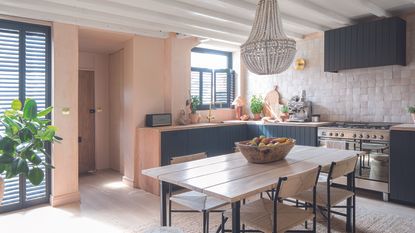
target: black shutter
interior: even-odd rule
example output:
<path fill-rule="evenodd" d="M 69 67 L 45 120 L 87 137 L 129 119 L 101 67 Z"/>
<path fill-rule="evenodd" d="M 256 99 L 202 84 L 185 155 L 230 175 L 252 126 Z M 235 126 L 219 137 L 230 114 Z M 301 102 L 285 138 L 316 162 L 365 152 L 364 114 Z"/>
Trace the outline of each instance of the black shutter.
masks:
<path fill-rule="evenodd" d="M 11 101 L 15 99 L 20 99 L 23 103 L 26 98 L 36 99 L 40 110 L 50 106 L 51 99 L 50 82 L 51 75 L 50 68 L 50 59 L 51 55 L 50 42 L 50 27 L 35 25 L 4 20 L 0 20 L 0 113 L 4 112 L 5 109 L 9 109 Z M 42 168 L 46 173 L 45 180 L 41 185 L 35 187 L 28 183 L 23 176 L 5 181 L 5 188 L 4 199 L 0 208 L 0 212 L 10 211 L 19 209 L 42 203 L 46 203 L 49 201 L 50 187 L 50 170 Z M 4 128 L 0 127 L 0 132 L 4 132 Z M 47 159 L 42 155 L 44 160 Z M 46 150 L 50 151 L 50 147 Z"/>

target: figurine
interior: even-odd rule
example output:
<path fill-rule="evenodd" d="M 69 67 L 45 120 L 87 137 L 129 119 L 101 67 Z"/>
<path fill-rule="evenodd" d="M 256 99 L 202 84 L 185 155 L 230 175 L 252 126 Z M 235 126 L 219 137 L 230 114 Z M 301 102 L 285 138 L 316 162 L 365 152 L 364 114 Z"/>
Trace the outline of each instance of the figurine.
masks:
<path fill-rule="evenodd" d="M 238 96 L 232 103 L 233 106 L 235 106 L 235 116 L 237 120 L 243 120 L 241 119 L 243 115 L 243 107 L 245 106 L 245 102 L 242 96 Z"/>

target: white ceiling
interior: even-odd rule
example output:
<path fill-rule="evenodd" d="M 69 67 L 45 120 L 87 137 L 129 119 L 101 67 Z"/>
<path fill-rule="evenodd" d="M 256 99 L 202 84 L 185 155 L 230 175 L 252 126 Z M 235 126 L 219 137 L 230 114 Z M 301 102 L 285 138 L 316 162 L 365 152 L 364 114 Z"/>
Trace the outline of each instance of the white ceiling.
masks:
<path fill-rule="evenodd" d="M 257 0 L 35 0 L 0 0 L 0 14 L 43 20 L 77 24 L 82 26 L 156 37 L 166 37 L 168 32 L 173 32 L 205 38 L 205 46 L 217 46 L 231 49 L 235 49 L 247 39 L 255 13 Z M 284 27 L 287 34 L 294 38 L 299 39 L 308 34 L 349 25 L 365 19 L 397 15 L 415 10 L 414 0 L 279 0 Z"/>

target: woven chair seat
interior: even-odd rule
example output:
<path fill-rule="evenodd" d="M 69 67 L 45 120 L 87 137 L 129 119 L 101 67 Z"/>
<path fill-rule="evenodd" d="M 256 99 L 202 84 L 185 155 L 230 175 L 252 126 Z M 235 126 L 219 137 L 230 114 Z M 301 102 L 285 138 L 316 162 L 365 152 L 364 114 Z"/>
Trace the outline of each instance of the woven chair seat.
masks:
<path fill-rule="evenodd" d="M 347 199 L 351 197 L 355 194 L 353 192 L 343 189 L 340 188 L 330 187 L 330 196 L 331 206 L 334 206 Z M 327 193 L 327 184 L 319 183 L 317 185 L 317 189 L 316 204 L 323 207 L 327 206 L 327 202 L 328 198 Z M 304 202 L 311 203 L 313 202 L 313 194 L 311 189 L 307 191 L 292 197 L 293 198 Z"/>
<path fill-rule="evenodd" d="M 201 211 L 207 211 L 219 208 L 227 204 L 227 202 L 213 197 L 208 196 L 202 193 L 194 191 L 188 191 L 190 192 L 185 192 L 180 194 L 174 195 L 170 198 L 171 201 L 180 205 L 188 208 L 192 210 Z"/>
<path fill-rule="evenodd" d="M 241 222 L 252 228 L 268 233 L 272 233 L 272 214 L 274 202 L 270 200 L 266 199 L 259 199 L 259 200 L 252 202 L 242 206 L 240 211 L 241 215 Z M 305 221 L 313 218 L 313 214 L 312 209 L 305 210 L 284 204 L 280 203 L 277 210 L 277 228 L 278 232 L 284 232 L 290 229 L 301 224 Z M 232 213 L 230 210 L 224 213 L 226 217 L 231 217 Z"/>

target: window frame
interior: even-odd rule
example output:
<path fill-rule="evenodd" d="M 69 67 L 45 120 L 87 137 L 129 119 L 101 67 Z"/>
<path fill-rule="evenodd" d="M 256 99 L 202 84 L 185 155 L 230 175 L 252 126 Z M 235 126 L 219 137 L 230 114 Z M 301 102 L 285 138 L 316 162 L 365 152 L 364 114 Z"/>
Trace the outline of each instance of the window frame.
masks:
<path fill-rule="evenodd" d="M 52 102 L 52 58 L 51 35 L 51 27 L 43 25 L 0 19 L 0 28 L 4 28 L 19 31 L 19 69 L 18 67 L 19 75 L 19 99 L 23 104 L 26 97 L 26 32 L 37 32 L 45 34 L 45 107 L 51 106 Z M 45 168 L 45 190 L 46 194 L 45 197 L 33 200 L 26 200 L 26 178 L 22 175 L 19 176 L 19 203 L 9 205 L 0 207 L 0 213 L 18 210 L 41 204 L 49 203 L 51 191 L 51 171 L 49 168 Z M 51 145 L 49 144 L 45 146 L 48 154 L 52 156 Z M 51 120 L 51 114 L 47 114 L 46 118 Z M 46 157 L 47 162 L 50 162 L 50 158 Z"/>
<path fill-rule="evenodd" d="M 202 96 L 203 88 L 203 79 L 202 77 L 204 72 L 210 72 L 212 76 L 211 77 L 212 82 L 211 87 L 214 91 L 216 88 L 216 72 L 219 71 L 228 73 L 227 84 L 227 103 L 217 104 L 212 105 L 212 108 L 218 109 L 221 108 L 231 108 L 231 104 L 233 100 L 235 93 L 231 93 L 232 91 L 235 92 L 235 74 L 233 68 L 233 53 L 231 52 L 210 49 L 204 48 L 196 47 L 191 50 L 192 53 L 199 53 L 216 55 L 227 56 L 227 64 L 228 64 L 227 68 L 216 69 L 212 69 L 204 67 L 195 67 L 191 66 L 191 72 L 199 72 L 199 94 L 200 104 L 197 108 L 197 110 L 207 110 L 210 108 L 209 104 L 203 104 L 202 102 L 203 94 Z M 215 94 L 213 90 L 211 98 L 214 102 L 216 98 L 216 92 Z"/>

